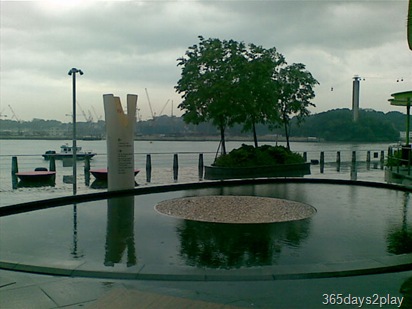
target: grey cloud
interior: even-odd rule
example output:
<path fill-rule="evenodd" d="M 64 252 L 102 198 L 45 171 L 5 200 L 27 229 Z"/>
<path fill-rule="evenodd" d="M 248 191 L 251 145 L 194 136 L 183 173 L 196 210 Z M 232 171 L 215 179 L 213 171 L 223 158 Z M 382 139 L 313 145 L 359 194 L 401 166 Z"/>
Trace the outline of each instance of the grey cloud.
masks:
<path fill-rule="evenodd" d="M 184 54 L 188 47 L 198 42 L 197 35 L 230 39 L 277 48 L 286 58 L 287 62 L 303 62 L 321 83 L 347 80 L 349 85 L 353 74 L 395 75 L 399 74 L 412 77 L 403 71 L 412 64 L 405 44 L 405 52 L 401 43 L 406 41 L 406 25 L 407 1 L 315 1 L 127 1 L 95 2 L 83 1 L 64 10 L 46 6 L 47 2 L 1 2 L 1 68 L 2 84 L 1 99 L 22 106 L 26 103 L 21 94 L 17 92 L 19 81 L 33 81 L 30 94 L 23 97 L 36 96 L 36 87 L 44 91 L 51 83 L 49 98 L 61 97 L 61 92 L 70 95 L 67 80 L 67 71 L 73 66 L 82 68 L 85 72 L 82 83 L 87 86 L 90 101 L 99 101 L 101 94 L 109 88 L 132 88 L 135 84 L 143 89 L 147 85 L 161 92 L 170 93 L 179 78 L 180 71 L 176 59 Z M 322 91 L 319 87 L 319 108 L 327 109 L 327 102 L 322 102 Z M 165 102 L 168 97 L 158 99 Z"/>

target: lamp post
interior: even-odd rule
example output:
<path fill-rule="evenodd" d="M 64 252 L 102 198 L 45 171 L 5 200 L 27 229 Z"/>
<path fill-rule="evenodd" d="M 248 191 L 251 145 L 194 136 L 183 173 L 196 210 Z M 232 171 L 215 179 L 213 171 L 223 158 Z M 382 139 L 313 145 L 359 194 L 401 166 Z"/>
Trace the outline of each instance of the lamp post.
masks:
<path fill-rule="evenodd" d="M 72 142 L 73 166 L 73 195 L 76 195 L 77 191 L 77 159 L 76 154 L 77 156 L 76 134 L 76 72 L 83 76 L 83 72 L 79 69 L 73 68 L 67 74 L 72 76 L 72 77 L 73 109 L 73 121 L 73 138 Z"/>

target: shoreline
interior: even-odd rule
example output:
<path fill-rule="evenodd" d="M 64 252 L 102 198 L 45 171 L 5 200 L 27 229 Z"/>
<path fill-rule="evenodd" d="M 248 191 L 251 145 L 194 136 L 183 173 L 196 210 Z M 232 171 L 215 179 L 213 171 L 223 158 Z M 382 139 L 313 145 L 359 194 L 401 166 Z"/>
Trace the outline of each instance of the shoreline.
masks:
<path fill-rule="evenodd" d="M 146 135 L 144 136 L 135 136 L 134 141 L 187 141 L 191 142 L 198 141 L 215 141 L 220 142 L 220 136 L 173 136 L 151 135 Z M 71 140 L 71 137 L 63 136 L 0 136 L 0 140 Z M 311 137 L 290 137 L 290 142 L 324 142 L 326 141 L 317 138 Z M 265 136 L 261 136 L 257 138 L 261 142 L 286 142 L 286 137 Z M 253 142 L 252 138 L 248 136 L 228 136 L 225 141 L 236 141 Z M 79 136 L 76 140 L 91 141 L 105 140 L 105 138 L 83 137 Z"/>

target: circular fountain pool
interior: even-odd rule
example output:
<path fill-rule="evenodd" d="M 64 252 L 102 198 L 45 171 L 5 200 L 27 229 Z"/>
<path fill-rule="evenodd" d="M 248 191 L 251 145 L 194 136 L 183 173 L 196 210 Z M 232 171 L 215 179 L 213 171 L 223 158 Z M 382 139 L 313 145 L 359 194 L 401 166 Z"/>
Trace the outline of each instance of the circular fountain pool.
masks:
<path fill-rule="evenodd" d="M 388 271 L 408 268 L 412 261 L 412 214 L 410 210 L 409 191 L 405 191 L 344 183 L 336 184 L 270 180 L 261 181 L 206 183 L 191 186 L 177 185 L 170 191 L 164 192 L 160 189 L 146 190 L 134 190 L 132 195 L 119 195 L 112 198 L 73 203 L 57 207 L 0 217 L 0 268 L 76 276 L 108 277 L 152 279 L 213 280 L 247 279 L 251 280 L 281 278 L 347 275 L 363 271 L 367 273 Z M 196 198 L 245 196 L 293 201 L 291 205 L 300 204 L 311 205 L 317 209 L 316 214 L 299 220 L 267 223 L 231 223 L 203 222 L 163 215 L 155 210 L 155 206 L 169 200 Z"/>

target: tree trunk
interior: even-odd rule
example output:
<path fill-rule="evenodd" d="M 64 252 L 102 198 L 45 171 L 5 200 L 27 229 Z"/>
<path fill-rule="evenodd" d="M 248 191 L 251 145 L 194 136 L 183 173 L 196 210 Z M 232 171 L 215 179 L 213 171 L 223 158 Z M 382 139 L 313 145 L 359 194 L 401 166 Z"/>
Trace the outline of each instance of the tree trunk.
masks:
<path fill-rule="evenodd" d="M 255 123 L 254 121 L 252 125 L 253 135 L 255 148 L 258 148 L 258 143 L 256 129 Z"/>
<path fill-rule="evenodd" d="M 289 135 L 288 126 L 287 122 L 284 122 L 285 134 L 287 146 L 287 149 L 290 150 Z"/>
<path fill-rule="evenodd" d="M 222 150 L 222 154 L 224 154 L 225 156 L 226 152 L 225 137 L 225 130 L 224 126 L 221 126 L 220 128 L 221 142 Z"/>

